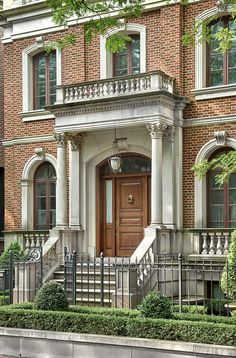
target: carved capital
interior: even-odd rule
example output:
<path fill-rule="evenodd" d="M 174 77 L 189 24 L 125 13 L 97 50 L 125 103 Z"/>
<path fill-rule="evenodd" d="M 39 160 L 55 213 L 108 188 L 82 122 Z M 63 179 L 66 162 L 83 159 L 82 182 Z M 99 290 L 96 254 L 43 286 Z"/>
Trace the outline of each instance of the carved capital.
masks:
<path fill-rule="evenodd" d="M 215 133 L 214 131 L 214 136 L 216 140 L 216 144 L 219 146 L 224 146 L 226 144 L 226 140 L 229 135 L 228 131 L 216 131 Z"/>
<path fill-rule="evenodd" d="M 59 146 L 64 147 L 66 145 L 67 141 L 67 137 L 66 133 L 57 133 L 59 134 L 55 134 L 55 137 L 54 135 L 56 141 L 58 145 Z"/>
<path fill-rule="evenodd" d="M 71 145 L 71 150 L 73 151 L 80 150 L 81 148 L 81 146 L 82 134 L 77 134 L 79 135 L 71 135 L 69 138 Z"/>
<path fill-rule="evenodd" d="M 162 138 L 166 129 L 168 128 L 167 124 L 159 123 L 149 123 L 145 125 L 150 134 L 152 138 Z"/>
<path fill-rule="evenodd" d="M 169 142 L 173 142 L 174 140 L 174 138 L 176 134 L 176 130 L 175 126 L 172 126 L 168 125 L 165 131 L 164 130 L 164 134 L 163 137 L 164 141 Z"/>

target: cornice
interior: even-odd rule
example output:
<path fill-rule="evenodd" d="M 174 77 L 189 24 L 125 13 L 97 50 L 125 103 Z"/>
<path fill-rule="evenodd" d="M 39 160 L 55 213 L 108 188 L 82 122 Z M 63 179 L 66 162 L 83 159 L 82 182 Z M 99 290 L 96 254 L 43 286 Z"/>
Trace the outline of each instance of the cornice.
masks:
<path fill-rule="evenodd" d="M 183 127 L 193 127 L 198 126 L 215 125 L 231 123 L 236 123 L 236 114 L 231 114 L 233 115 L 219 116 L 206 117 L 198 118 L 184 119 Z"/>
<path fill-rule="evenodd" d="M 58 105 L 52 106 L 47 108 L 59 118 L 60 117 L 71 115 L 76 115 L 90 113 L 102 112 L 114 110 L 120 110 L 124 109 L 135 108 L 145 106 L 155 106 L 153 105 L 161 106 L 174 110 L 176 102 L 175 96 L 159 91 L 155 93 L 147 93 L 141 97 L 137 95 L 133 99 L 131 96 L 127 96 L 127 98 L 111 98 L 101 101 L 102 100 L 85 102 L 74 103 L 70 103 L 62 105 Z"/>
<path fill-rule="evenodd" d="M 44 136 L 37 136 L 21 137 L 15 138 L 8 140 L 2 140 L 2 145 L 5 147 L 10 147 L 16 145 L 29 144 L 45 142 L 54 142 L 55 140 L 54 135 L 46 135 Z"/>

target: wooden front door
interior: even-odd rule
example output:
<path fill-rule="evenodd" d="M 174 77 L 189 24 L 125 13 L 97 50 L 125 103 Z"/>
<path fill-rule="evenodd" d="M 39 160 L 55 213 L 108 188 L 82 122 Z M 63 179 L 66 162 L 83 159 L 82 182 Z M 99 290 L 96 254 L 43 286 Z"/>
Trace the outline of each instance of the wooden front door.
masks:
<path fill-rule="evenodd" d="M 149 223 L 149 205 L 148 201 L 149 183 L 150 175 L 130 175 L 103 179 L 101 183 L 101 190 L 100 194 L 102 205 L 100 206 L 101 210 L 100 237 L 100 242 L 98 246 L 97 255 L 99 251 L 103 251 L 105 256 L 131 256 L 143 238 L 144 234 L 144 229 Z"/>
<path fill-rule="evenodd" d="M 117 256 L 131 256 L 134 251 L 142 240 L 144 235 L 144 227 L 146 227 L 148 223 L 147 219 L 148 215 L 147 205 L 148 201 L 148 188 L 147 177 L 142 177 L 134 176 L 136 177 L 124 178 L 116 178 L 116 230 L 115 247 Z"/>

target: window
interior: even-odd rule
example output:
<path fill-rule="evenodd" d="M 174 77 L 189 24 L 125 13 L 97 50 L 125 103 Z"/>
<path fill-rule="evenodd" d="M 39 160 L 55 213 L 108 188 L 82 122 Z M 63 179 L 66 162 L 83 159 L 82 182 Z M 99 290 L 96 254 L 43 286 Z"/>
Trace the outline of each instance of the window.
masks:
<path fill-rule="evenodd" d="M 54 51 L 49 54 L 42 52 L 38 54 L 33 57 L 34 82 L 34 109 L 43 109 L 45 106 L 53 104 L 56 100 L 56 52 Z"/>
<path fill-rule="evenodd" d="M 116 78 L 116 76 L 129 75 L 136 74 L 140 73 L 140 36 L 138 35 L 128 35 L 130 36 L 132 40 L 127 42 L 127 46 L 121 51 L 113 55 L 113 74 Z"/>
<path fill-rule="evenodd" d="M 235 227 L 236 223 L 236 173 L 232 173 L 230 176 L 229 181 L 220 187 L 215 182 L 215 177 L 220 171 L 215 170 L 208 173 L 208 227 L 217 228 L 228 228 Z M 221 151 L 216 154 L 219 154 L 225 153 Z"/>
<path fill-rule="evenodd" d="M 48 230 L 56 225 L 56 173 L 54 167 L 48 162 L 44 162 L 46 163 L 41 164 L 36 171 L 34 179 L 34 188 L 35 196 L 34 194 L 35 208 L 35 226 L 34 224 L 36 230 Z"/>
<path fill-rule="evenodd" d="M 234 84 L 236 83 L 236 40 L 232 45 L 230 49 L 223 54 L 219 51 L 219 43 L 218 39 L 214 38 L 214 36 L 217 32 L 223 28 L 228 28 L 229 30 L 236 31 L 236 25 L 233 21 L 232 22 L 228 16 L 219 21 L 216 22 L 211 25 L 211 33 L 213 37 L 210 44 L 208 48 L 209 50 L 209 61 L 208 86 L 216 86 Z"/>

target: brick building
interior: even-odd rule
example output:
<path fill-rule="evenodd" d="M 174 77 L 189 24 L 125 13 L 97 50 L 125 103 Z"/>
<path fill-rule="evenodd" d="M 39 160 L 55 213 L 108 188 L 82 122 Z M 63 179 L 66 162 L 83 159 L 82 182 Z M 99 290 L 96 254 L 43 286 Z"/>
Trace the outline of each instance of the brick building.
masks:
<path fill-rule="evenodd" d="M 1 141 L 3 137 L 3 46 L 1 42 L 0 47 L 0 252 L 2 252 L 3 248 L 3 241 L 2 232 L 4 228 L 4 166 L 3 151 L 3 147 Z M 1 36 L 3 35 L 3 31 L 0 27 L 0 32 Z M 0 1 L 0 9 L 2 9 L 2 1 Z"/>
<path fill-rule="evenodd" d="M 145 1 L 145 10 L 140 18 L 131 20 L 86 44 L 83 31 L 83 19 L 69 21 L 67 30 L 51 22 L 51 14 L 44 1 L 4 0 L 3 16 L 4 76 L 4 128 L 5 184 L 5 239 L 7 244 L 18 237 L 25 244 L 36 237 L 33 231 L 50 231 L 48 247 L 58 245 L 56 260 L 60 258 L 62 247 L 66 245 L 82 254 L 94 256 L 103 251 L 106 256 L 126 256 L 141 259 L 157 244 L 157 254 L 182 253 L 194 255 L 222 255 L 227 253 L 230 230 L 236 223 L 236 174 L 232 174 L 230 182 L 220 189 L 214 185 L 214 173 L 210 173 L 204 180 L 198 182 L 190 168 L 194 163 L 236 147 L 235 115 L 236 111 L 236 64 L 234 47 L 223 56 L 217 52 L 217 44 L 200 42 L 193 46 L 183 47 L 182 36 L 185 30 L 191 30 L 197 20 L 207 21 L 210 17 L 217 14 L 222 17 L 217 26 L 232 26 L 228 16 L 229 9 L 219 14 L 215 1 L 198 1 L 184 7 L 177 2 L 166 5 L 161 1 Z M 44 44 L 52 40 L 58 39 L 69 31 L 75 32 L 78 44 L 61 52 L 55 49 L 49 55 L 44 52 Z M 107 37 L 120 31 L 128 33 L 132 38 L 123 52 L 112 55 L 106 51 L 105 45 Z M 213 30 L 217 27 L 213 22 L 211 26 Z"/>

